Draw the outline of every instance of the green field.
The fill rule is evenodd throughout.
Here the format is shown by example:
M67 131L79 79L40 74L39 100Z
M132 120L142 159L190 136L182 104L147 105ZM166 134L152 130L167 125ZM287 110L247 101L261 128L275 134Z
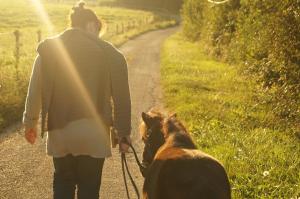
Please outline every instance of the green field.
M37 0L12 0L8 1L0 0L0 92L0 132L6 127L21 119L27 87L33 61L36 55L35 49L38 42L37 30L42 30L42 38L49 36L64 30L69 24L68 16L73 5L72 3L77 1L62 1L63 3L50 3L58 1L43 1L43 6L54 28L54 33L50 33L47 23L44 21L33 2ZM174 25L175 21L158 13L147 11L143 11L121 8L101 7L96 5L98 1L94 1L92 7L99 16L105 23L108 28L103 38L112 42L118 46L130 38L136 35L149 30ZM15 55L16 50L15 37L13 33L15 30L19 30L21 34L20 37L20 60L17 67Z
M298 199L300 195L300 150L299 139L283 126L275 122L272 112L266 105L256 103L263 95L257 91L256 84L249 79L243 76L232 66L212 60L206 57L197 43L191 43L185 40L183 36L177 34L169 39L164 46L162 57L162 83L164 91L164 102L168 110L177 112L179 117L185 121L200 149L218 158L224 165L229 175L233 193L233 198L246 199L276 198Z

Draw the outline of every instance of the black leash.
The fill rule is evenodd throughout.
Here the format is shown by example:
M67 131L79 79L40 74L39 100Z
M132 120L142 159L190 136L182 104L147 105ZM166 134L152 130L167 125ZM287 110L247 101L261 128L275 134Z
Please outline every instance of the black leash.
M138 198L139 199L140 199L140 194L136 184L132 176L128 167L127 161L126 158L126 154L124 153L121 154L122 169L123 177L126 190L127 198L130 199L129 190L128 191L128 186L126 178L125 167L132 185L133 186L135 191ZM125 144L129 145L129 146L132 150L136 161L141 171L144 168L140 162L138 158L137 154L134 148L131 143L127 143L129 142L125 139L127 138L123 138L121 142L125 143Z

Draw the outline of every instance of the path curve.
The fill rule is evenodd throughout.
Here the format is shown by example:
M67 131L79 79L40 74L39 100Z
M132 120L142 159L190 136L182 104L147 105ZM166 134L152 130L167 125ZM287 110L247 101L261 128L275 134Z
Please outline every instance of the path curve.
M52 199L52 179L53 171L52 158L45 154L45 140L39 139L37 143L32 146L26 143L21 133L20 129L14 129L4 135L0 135L0 199ZM152 31L127 42L121 47L121 51L125 54L129 65L129 79L132 102L132 110L133 142L137 149L140 155L142 148L141 140L138 134L138 127L141 112L149 110L152 106L161 107L160 101L162 94L160 84L160 51L163 41L178 29L176 27L163 30ZM117 150L113 148L113 157L106 160L104 167L100 197L104 199L124 199L126 198L121 169L120 156ZM143 179L138 170L138 168L134 161L132 154L129 154L129 166L138 185L141 189Z

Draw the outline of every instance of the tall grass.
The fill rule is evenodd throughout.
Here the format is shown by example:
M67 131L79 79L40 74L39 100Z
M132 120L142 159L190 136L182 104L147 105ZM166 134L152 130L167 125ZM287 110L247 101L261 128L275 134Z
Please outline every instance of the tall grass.
M29 79L33 61L37 53L35 51L38 41L37 31L41 29L43 38L50 36L47 26L37 12L31 0L12 0L8 1L0 1L0 91L0 132L6 127L16 121L20 121L22 114ZM149 30L167 26L174 25L175 21L171 19L149 11L143 11L120 8L101 7L95 6L92 8L107 25L110 30L102 37L112 42L118 46L130 38L136 35ZM59 33L69 26L69 21L68 16L72 6L71 2L65 3L51 3L51 1L45 1L44 5L49 17L55 28L55 32ZM14 55L15 53L15 39L13 33L17 28L21 33L20 39L21 43L20 50L20 61L17 68ZM116 24L119 24L119 29L123 23L126 29L121 33L116 34ZM127 23L132 25L133 21L141 23L142 24L135 24L135 27L129 30L126 26Z
M198 43L186 42L181 34L177 34L169 39L164 45L162 57L162 83L164 91L164 103L169 110L174 111L185 121L200 149L218 158L224 165L229 175L234 198L248 199L253 198L279 198L298 199L300 195L300 150L299 139L287 131L291 130L284 128L277 124L271 109L267 106L256 103L263 96L262 92L257 94L254 81L239 74L235 67L209 59L203 52Z

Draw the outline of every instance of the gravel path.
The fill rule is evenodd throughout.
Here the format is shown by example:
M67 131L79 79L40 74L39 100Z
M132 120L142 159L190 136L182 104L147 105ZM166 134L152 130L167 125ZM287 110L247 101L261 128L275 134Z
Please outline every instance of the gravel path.
M0 135L0 199L52 199L52 179L53 171L52 158L45 154L45 140L38 139L38 142L32 146L26 142L20 129L20 124L15 127ZM129 65L129 77L132 101L132 121L133 129L132 133L134 145L141 156L142 146L140 137L138 134L138 127L140 120L140 115L142 111L146 111L155 106L161 109L161 88L159 83L160 79L160 51L161 45L166 38L177 30L177 28L170 28L168 29L155 31L144 34L128 42L121 47L121 51L126 55ZM121 170L120 156L117 150L113 148L113 157L106 160L104 167L100 197L106 199L126 199L126 195ZM129 166L139 187L142 188L143 179L133 158L133 154L128 154ZM132 192L132 198L136 198Z

